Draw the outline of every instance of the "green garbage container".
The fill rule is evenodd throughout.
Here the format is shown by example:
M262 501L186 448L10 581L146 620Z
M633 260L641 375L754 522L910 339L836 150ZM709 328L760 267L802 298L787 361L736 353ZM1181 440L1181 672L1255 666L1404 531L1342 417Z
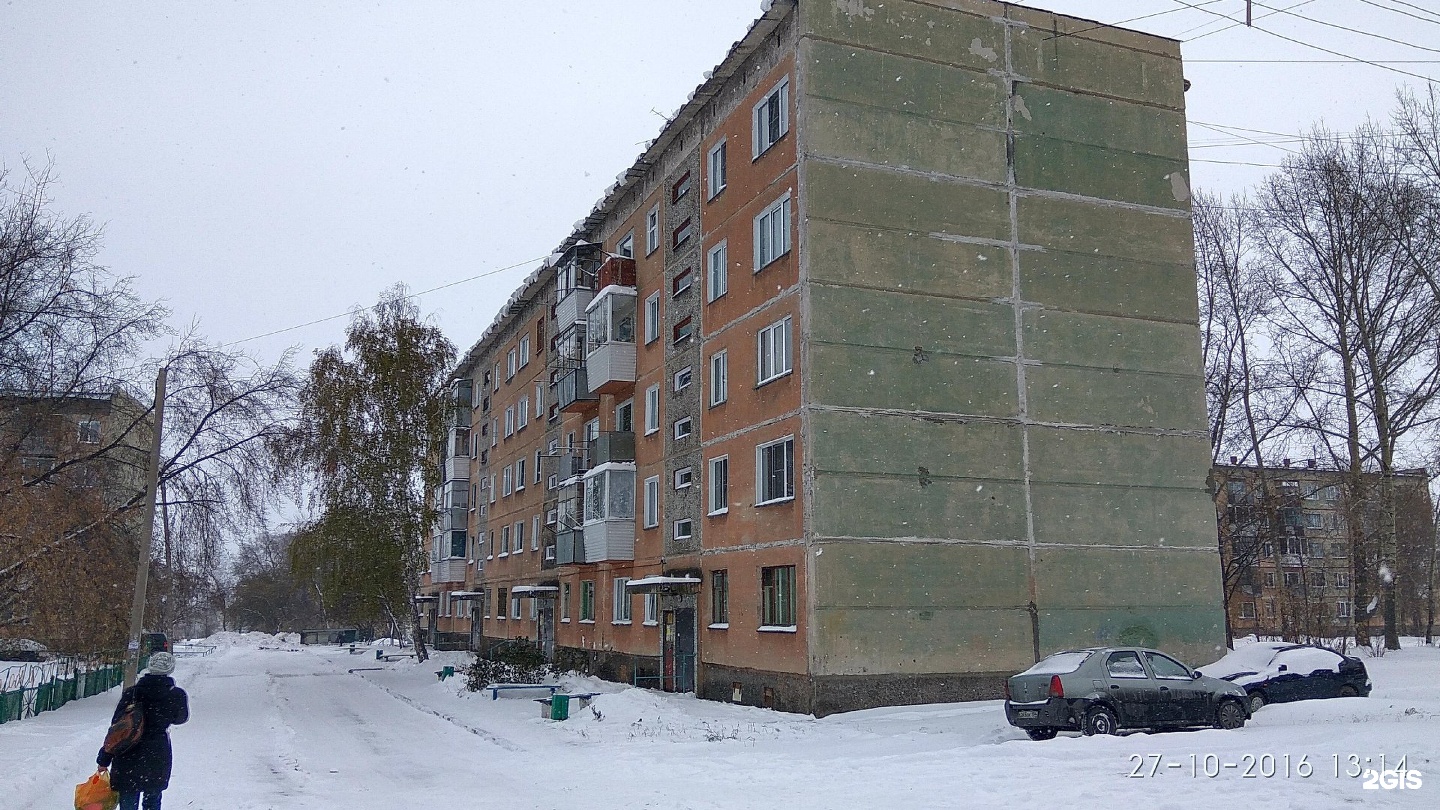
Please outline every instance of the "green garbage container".
M566 694L558 694L551 695L550 719L556 721L563 721L568 719L569 713L569 706L570 696Z

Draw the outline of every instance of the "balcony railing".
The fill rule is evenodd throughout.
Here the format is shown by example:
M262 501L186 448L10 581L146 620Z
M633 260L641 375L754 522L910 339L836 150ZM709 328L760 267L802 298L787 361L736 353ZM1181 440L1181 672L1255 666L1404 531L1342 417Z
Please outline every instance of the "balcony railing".
M459 480L469 480L469 465L470 459L466 456L451 456L446 459L444 472L446 481Z
M635 462L635 434L631 432L606 432L600 434L589 442L587 447L588 455L591 465L598 465L613 462Z
M562 411L571 412L583 410L593 403L598 399L598 394L590 389L588 381L587 370L582 367L577 369L572 369L560 377L554 387L555 393L555 400Z
M586 563L584 537L584 529L577 528L556 532L556 565L582 564Z
M594 290L583 288L574 288L558 294L556 306L556 323L562 327L572 324L584 318L586 307L591 303L595 294Z

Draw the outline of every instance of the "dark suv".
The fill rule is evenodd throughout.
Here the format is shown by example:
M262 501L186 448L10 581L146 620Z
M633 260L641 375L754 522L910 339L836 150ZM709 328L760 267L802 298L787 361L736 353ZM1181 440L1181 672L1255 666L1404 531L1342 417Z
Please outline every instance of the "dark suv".
M1034 740L1049 740L1062 730L1078 730L1087 735L1116 733L1122 729L1210 726L1229 729L1242 727L1250 715L1243 687L1201 674L1160 651L1142 648L1108 647L1058 652L1007 680L1005 709L1009 723L1023 729Z

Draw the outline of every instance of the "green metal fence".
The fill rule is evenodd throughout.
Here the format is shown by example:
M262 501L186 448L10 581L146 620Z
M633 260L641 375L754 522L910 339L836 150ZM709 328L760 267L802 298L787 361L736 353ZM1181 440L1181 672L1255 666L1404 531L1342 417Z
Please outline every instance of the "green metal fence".
M38 663L23 663L0 668L0 724L24 719L48 711L57 709L71 701L99 694L120 684L123 679L123 663L99 659L65 658ZM139 665L142 669L147 664L143 658Z

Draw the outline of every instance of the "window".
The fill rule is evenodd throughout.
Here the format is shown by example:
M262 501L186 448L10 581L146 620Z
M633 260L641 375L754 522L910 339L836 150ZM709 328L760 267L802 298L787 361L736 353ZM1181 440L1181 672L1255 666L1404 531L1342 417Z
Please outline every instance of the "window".
M500 364L496 363L493 369L492 376L493 374L493 390L498 391L500 387Z
M1145 658L1155 678L1160 679L1192 680L1191 673L1185 666L1162 654L1151 652L1145 652Z
M511 602L511 615L512 619L518 620L522 618L521 607L521 597L513 595L512 591Z
M659 496L659 476L646 479L644 483L643 520L644 528L653 528L658 526Z
M1266 572L1264 575L1264 585L1268 587L1274 587L1276 584L1276 576L1275 572Z
M1136 653L1128 651L1110 653L1106 663L1107 671L1112 678L1131 679L1143 679L1147 677L1146 673Z
M660 293L656 292L646 299L645 306L645 340L647 344L657 339L659 334L660 310Z
M515 433L515 419L514 406L506 407L505 416L505 437L509 438Z
M692 434L693 420L689 417L678 419L674 424L674 437L677 441L688 438Z
M492 505L496 500L496 483L495 476L491 475L488 480L489 501Z
M707 199L712 199L722 192L726 186L726 142L722 140L710 149L707 156Z
M631 599L626 586L630 580L626 577L616 577L613 582L613 613L612 624L627 624L631 622Z
M724 570L711 571L711 611L710 618L712 627L716 625L728 626L728 572Z
M791 251L789 219L790 195L788 191L783 197L775 202L754 219L754 271L758 272L777 259Z
M548 510L546 514L546 525L556 525L558 521L558 508Z
M517 417L517 431L523 429L528 426L529 420L529 407L530 401L528 395L521 398L516 411Z
M523 519L514 523L514 544L513 549L514 553L523 553L525 549L525 543L526 523Z
M535 598L531 598L529 601L529 619L533 621L538 619L539 609L539 600Z
M101 437L101 431L100 422L96 420L81 420L78 424L78 442L85 444L99 444Z
M1337 588L1348 588L1350 584L1350 577L1348 573L1344 572L1337 572L1333 574L1334 582L1334 586Z
M792 436L778 441L758 446L756 450L757 460L757 506L794 498L793 474L793 459L794 441Z
M517 371L518 367L518 356L517 349L511 348L507 354L507 372L506 377L507 381L513 377Z
M728 352L721 350L710 357L710 374L709 403L712 407L722 404L726 401L728 393Z
M515 461L515 491L522 491L525 487L526 478L525 471L526 459L522 458Z
M1330 557L1341 558L1346 557L1346 548L1345 544L1335 543L1330 544Z
M757 385L761 385L789 373L792 369L790 331L791 320L788 316L779 322L763 329L759 333L757 341L758 347L758 376Z
M1320 489L1318 493L1320 500L1333 503L1339 500L1339 490L1337 486L1331 485Z
M1256 619L1256 608L1254 602L1242 602L1240 606L1240 618L1245 619Z
M615 413L615 430L618 432L633 432L633 400L628 400L617 405Z
M788 130L788 78L785 78L753 108L754 137L752 147L752 157L759 157L784 136Z
M1312 571L1309 578L1311 587L1323 589L1325 585L1325 573L1322 571Z
M499 437L499 424L498 420L491 419L490 435L491 439L490 445L492 448L497 446Z
M686 318L675 325L673 330L672 345L678 345L690 339L693 334L693 327L692 318Z
M1324 515L1314 512L1305 512L1304 516L1306 528L1324 528Z
M672 235L672 248L679 248L693 236L693 220L687 217L674 231Z
M1276 618L1277 614L1276 606L1274 600L1268 599L1265 602L1265 613L1266 617L1271 619Z
M677 470L674 474L674 488L677 490L689 488L693 485L693 471L691 467L687 467Z
M1243 499L1246 493L1246 484L1242 481L1232 480L1227 482L1227 489L1229 500L1236 500Z
M692 270L687 268L676 275L673 282L672 289L672 296L678 296L688 291L692 287L693 274Z
M678 202L688 194L691 190L692 185L690 172L686 172L683 176L672 185L672 202Z
M1307 555L1314 558L1324 558L1324 544L1319 542L1309 542L1307 545Z
M1281 550L1282 554L1287 555L1298 556L1304 553L1305 542L1299 537L1293 536L1281 537Z
M518 348L519 358L519 367L523 368L528 365L530 358L530 350L531 346L530 337L528 334L522 336L519 340Z
M767 627L787 627L792 628L796 625L795 578L796 568L792 565L788 566L766 567L761 569L761 625Z
M688 519L675 520L673 525L674 537L675 541L689 540L693 535L693 521Z
M684 389L690 385L692 380L692 368L687 366L674 374L673 379L673 391L678 392Z
M544 385L540 383L535 384L534 405L534 417L538 419L544 415Z
M728 513L728 456L709 460L708 489L708 514L713 515Z
M571 584L568 582L562 584L561 589L560 612L561 617L560 622L569 622L571 609Z
M540 551L540 517L538 514L530 519L530 551Z
M1274 548L1273 543L1267 541L1261 544L1261 556L1264 558L1273 558L1274 554Z
M722 241L707 253L706 269L707 277L707 302L713 301L725 295L728 291L728 241Z
M647 255L654 252L659 246L659 207L658 204L647 211L646 219Z
M534 457L534 483L539 484L542 479L542 451L536 449Z
M500 587L497 591L496 614L499 620L504 620L507 618L506 609L508 598L508 589Z
M510 526L503 526L501 531L502 536L499 556L506 556L510 553L511 545L512 530Z
M511 495L513 491L513 486L512 469L508 466L502 469L503 492L501 493L505 496Z
M633 470L610 468L588 474L584 481L584 519L587 524L610 520L634 520L636 507L635 474Z
M1284 572L1284 584L1288 587L1298 587L1301 583L1300 572Z
M466 531L451 531L450 558L465 558L468 544L468 537Z
M645 433L648 435L658 431L660 419L660 385L652 385L645 391Z
M616 253L623 257L630 258L634 258L634 231L632 230L626 234L626 236L621 239L617 245Z
M1338 600L1336 603L1336 619L1347 619L1351 617L1351 606L1349 600Z
M656 593L648 593L644 595L644 624L653 626L658 624L659 606L659 595Z
M580 590L581 594L580 599L580 621L585 621L592 622L595 620L594 601L595 598L594 581L582 581Z

